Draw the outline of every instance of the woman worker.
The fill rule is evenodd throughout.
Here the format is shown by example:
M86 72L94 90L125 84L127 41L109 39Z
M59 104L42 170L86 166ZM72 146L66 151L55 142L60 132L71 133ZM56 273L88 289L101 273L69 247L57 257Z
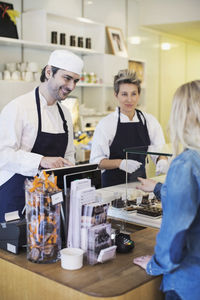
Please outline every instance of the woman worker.
M114 112L102 119L97 126L93 136L90 160L91 163L97 163L103 171L102 176L102 183L103 187L126 183L126 169L128 173L128 181L136 181L138 176L145 178L146 177L145 168L145 155L129 154L127 162L126 161L126 155L123 149L131 147L141 147L142 151L147 151L149 145L154 146L157 151L161 149L165 142L161 127L157 120L152 115L142 112L136 108L139 100L141 88L140 81L136 76L136 74L128 70L121 70L114 78L114 90L115 96L118 101L119 105ZM167 169L167 159L164 157L157 157L153 156L154 162L157 162L156 169L157 174L165 173Z
M163 275L162 287L166 300L199 300L200 290L200 133L200 80L196 80L182 85L177 90L173 99L170 121L170 134L172 142L174 158L170 166L165 182L161 188L161 198L163 211L163 215L161 227L156 239L155 252L153 256L143 256L134 259L134 263L145 269L149 275ZM150 190L155 188L155 182L147 180L142 180L140 186L142 190ZM180 153L181 145L184 150Z

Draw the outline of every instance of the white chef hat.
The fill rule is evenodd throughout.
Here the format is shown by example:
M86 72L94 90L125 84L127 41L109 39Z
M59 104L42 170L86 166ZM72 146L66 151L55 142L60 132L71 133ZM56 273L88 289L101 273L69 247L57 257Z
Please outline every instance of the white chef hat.
M69 51L65 50L56 50L52 52L49 58L48 65L49 65L75 73L79 75L81 75L82 70L83 66L83 62L82 59L73 53Z

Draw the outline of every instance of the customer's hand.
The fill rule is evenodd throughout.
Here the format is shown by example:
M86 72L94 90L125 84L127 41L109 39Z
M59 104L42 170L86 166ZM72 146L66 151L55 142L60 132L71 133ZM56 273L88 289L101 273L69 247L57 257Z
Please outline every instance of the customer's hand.
M136 171L138 169L139 169L142 164L142 163L135 160L127 159L129 160L123 159L120 164L119 169L120 169L126 172L127 171L128 173L132 173Z
M150 260L152 256L148 255L139 257L133 259L133 263L140 266L141 267L146 270L147 265Z
M158 160L158 161L156 165L156 175L165 174L167 173L169 166L168 160L166 159L162 159Z
M73 164L68 160L61 157L44 157L41 159L40 166L41 167L46 169L49 168L58 168L68 166L73 166Z
M136 187L136 189L139 189L145 192L153 192L155 187L157 183L155 180L151 179L146 179L139 177L137 178L140 183L140 185L139 183Z

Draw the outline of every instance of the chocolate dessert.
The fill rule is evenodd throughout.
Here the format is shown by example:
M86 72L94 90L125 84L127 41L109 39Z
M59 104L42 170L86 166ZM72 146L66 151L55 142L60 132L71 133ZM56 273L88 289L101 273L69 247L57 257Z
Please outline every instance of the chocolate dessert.
M137 211L138 214L149 215L147 216L157 217L162 215L162 209L158 207L154 207L150 206L151 207L146 207L138 208Z

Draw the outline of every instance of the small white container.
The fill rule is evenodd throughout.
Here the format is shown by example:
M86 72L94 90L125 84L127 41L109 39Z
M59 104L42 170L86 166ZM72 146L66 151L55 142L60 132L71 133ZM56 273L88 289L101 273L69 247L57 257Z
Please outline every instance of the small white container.
M29 62L27 66L27 71L34 72L38 72L39 70L39 65L35 62Z
M6 80L10 80L11 79L11 75L10 71L6 70L4 70L3 75L3 79Z
M34 80L33 73L31 71L27 71L25 74L25 79L24 77L25 81L30 82Z
M71 270L75 270L80 269L83 265L83 256L84 252L82 249L76 248L65 248L60 251L61 257L61 267L64 269Z

